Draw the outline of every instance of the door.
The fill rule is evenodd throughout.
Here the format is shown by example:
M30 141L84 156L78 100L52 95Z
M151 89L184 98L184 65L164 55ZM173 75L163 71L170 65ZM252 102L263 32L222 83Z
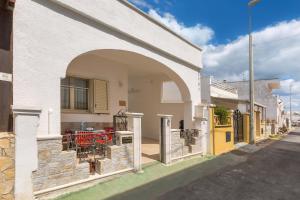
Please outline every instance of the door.
M239 109L235 110L233 115L234 129L234 142L235 144L240 142L244 142L243 125L243 116L239 110L237 110Z

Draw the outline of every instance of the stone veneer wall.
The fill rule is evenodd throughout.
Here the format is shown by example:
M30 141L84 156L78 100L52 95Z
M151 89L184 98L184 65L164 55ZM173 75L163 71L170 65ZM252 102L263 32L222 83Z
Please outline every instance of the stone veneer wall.
M172 130L171 133L171 159L174 158L178 158L188 154L189 152L189 148L186 144L185 139L180 137L180 130Z
M176 159L189 154L201 153L201 136L199 135L195 137L193 137L191 142L189 143L183 138L180 137L180 130L174 129L171 132L171 159Z
M9 133L3 132L5 133L0 133L0 199L3 200L13 200L14 198L14 186L15 168L15 164L14 160L15 156L15 137L13 133Z
M89 177L89 164L85 163L77 164L76 151L62 151L62 142L60 138L56 139L38 140L38 170L34 172L32 176L33 180L33 190L38 191L49 188L69 183L80 180L85 179Z
M99 174L107 174L115 172L126 169L133 168L133 145L132 143L130 144L126 144L109 146L107 150L107 158L99 160L96 163L96 172Z

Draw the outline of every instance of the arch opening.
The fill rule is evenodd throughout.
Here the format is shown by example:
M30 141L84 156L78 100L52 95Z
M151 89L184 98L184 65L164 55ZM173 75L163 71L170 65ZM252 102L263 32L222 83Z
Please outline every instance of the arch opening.
M117 114L119 110L127 110L130 112L145 114L142 120L142 148L143 162L146 163L155 160L159 160L159 135L160 129L157 114L166 114L173 115L172 124L172 128L177 129L182 128L182 121L185 120L185 114L190 111L185 102L190 102L190 94L188 88L179 75L167 66L151 58L132 52L121 50L110 50L108 49L91 51L80 55L73 60L69 65L66 72L66 76L61 83L61 111L62 131L73 129L80 129L83 123L86 127L98 130L113 126L113 115ZM97 101L94 96L99 97L100 110L96 107ZM99 87L95 86L95 82L99 83Z

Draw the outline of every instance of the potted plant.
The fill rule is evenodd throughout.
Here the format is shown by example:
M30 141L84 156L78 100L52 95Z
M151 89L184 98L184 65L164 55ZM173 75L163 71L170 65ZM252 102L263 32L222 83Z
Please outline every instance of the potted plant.
M215 108L214 113L214 114L218 116L220 124L221 125L227 125L227 121L229 114L228 110L227 109L227 108L220 106L219 106Z

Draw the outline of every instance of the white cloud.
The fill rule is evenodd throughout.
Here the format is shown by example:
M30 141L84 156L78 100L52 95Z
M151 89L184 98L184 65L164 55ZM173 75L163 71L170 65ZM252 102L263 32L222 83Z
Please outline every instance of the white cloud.
M296 81L293 79L287 79L282 81L281 82L281 87L279 91L278 89L278 93L282 95L289 95L291 90L293 96L294 95L300 94L300 81ZM291 89L290 87L291 85Z
M285 21L266 28L253 34L254 40L254 61L255 77L256 79L267 78L280 78L282 87L277 93L282 96L289 96L289 84L293 82L293 103L297 110L300 110L300 83L300 20L293 20L291 21ZM248 36L242 36L228 44L216 46L212 45L205 46L204 63L206 74L210 74L215 76L220 79L235 80L239 77L242 79L242 73L248 70ZM285 104L289 106L288 98L283 97Z
M201 24L197 24L193 26L187 26L183 23L177 21L177 20L172 14L168 13L164 13L161 15L155 10L154 9L150 9L148 13L151 16L178 34L190 41L200 46L205 45L212 39L214 35L214 31L210 28Z
M255 79L272 78L277 78L281 79L282 88L276 92L281 95L286 105L289 105L288 99L289 91L289 84L293 81L293 103L296 109L300 111L300 19L296 20L286 21L267 27L262 30L253 33L254 41L254 59ZM185 38L194 43L201 46L205 50L203 55L204 67L204 73L208 75L212 75L219 79L235 81L238 80L248 80L248 35L242 35L235 40L223 45L213 45L208 43L214 38L214 32L210 27L199 24L192 26L188 26L183 23L178 21L172 14L168 13L161 14L144 0L129 0L133 3L140 7L149 9L148 14ZM163 1L155 0L156 4Z
M256 78L272 78L276 77L281 78L293 78L296 80L300 80L300 69L299 65L300 61L300 20L293 20L288 22L283 22L254 33L254 65ZM219 46L209 45L205 48L204 63L207 72L214 74L221 78L226 70L227 74L235 75L240 74L248 69L248 36L242 36L228 44Z

